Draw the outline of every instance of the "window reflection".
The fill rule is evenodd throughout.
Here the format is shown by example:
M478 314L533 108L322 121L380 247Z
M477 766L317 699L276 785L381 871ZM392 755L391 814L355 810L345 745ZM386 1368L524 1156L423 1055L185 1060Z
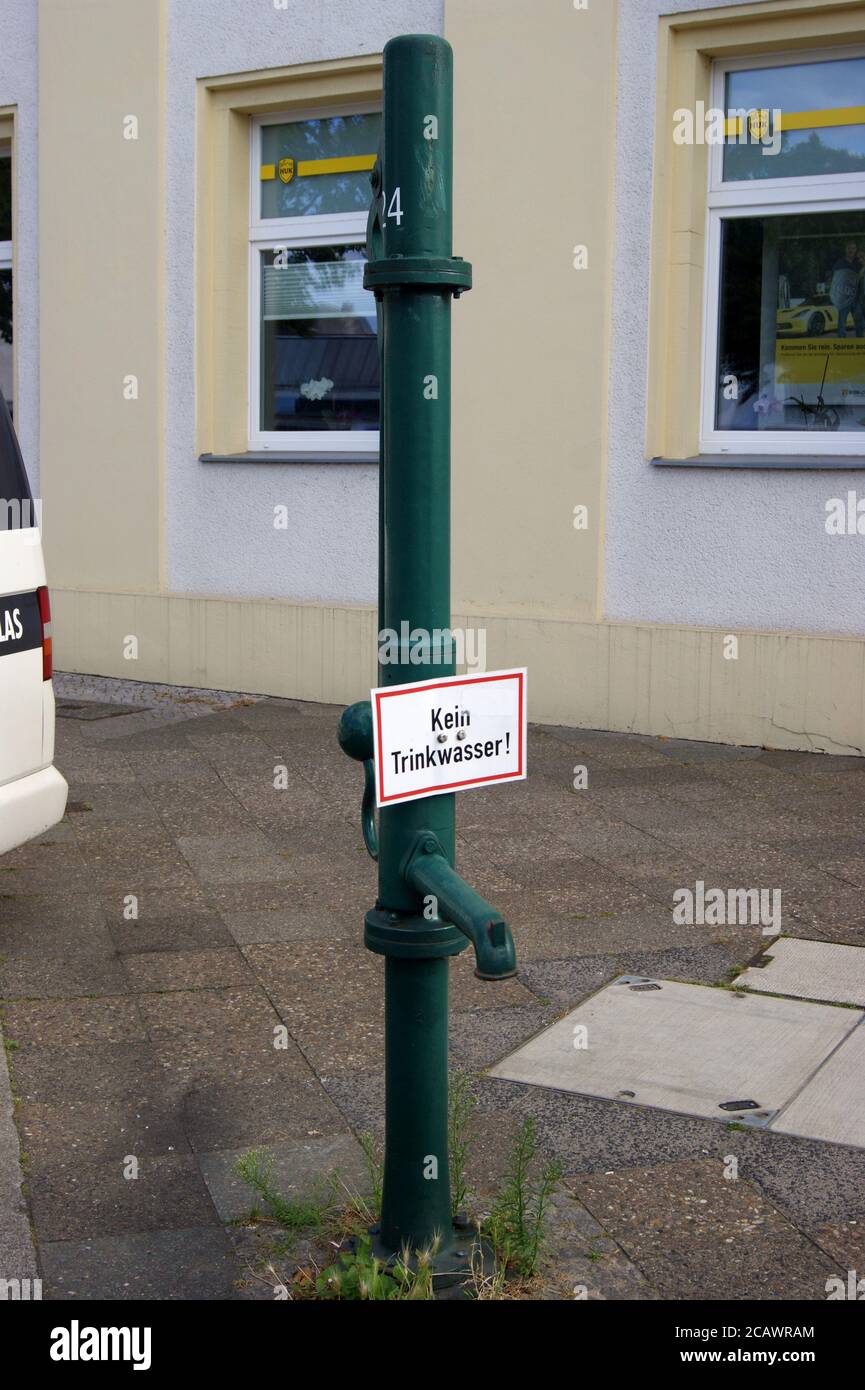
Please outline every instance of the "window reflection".
M850 58L729 72L726 77L725 112L764 110L781 113L782 125L779 153L766 157L756 142L737 143L730 139L724 149L723 176L726 181L843 175L865 171L865 119L862 114L865 101L865 58ZM788 121L796 128L785 128Z
M722 231L719 354L716 423L720 430L865 431L865 212L854 212L724 219Z
M299 248L261 253L261 426L264 431L375 431L379 425L379 363L374 296L363 288L364 252L358 247L335 246L310 249Z

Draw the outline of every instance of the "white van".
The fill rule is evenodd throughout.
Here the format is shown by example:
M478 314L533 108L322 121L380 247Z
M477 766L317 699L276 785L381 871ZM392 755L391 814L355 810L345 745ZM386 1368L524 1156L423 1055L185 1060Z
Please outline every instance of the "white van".
M0 854L42 833L61 819L66 808L67 783L53 765L55 722L49 601L37 514L7 406L0 392Z

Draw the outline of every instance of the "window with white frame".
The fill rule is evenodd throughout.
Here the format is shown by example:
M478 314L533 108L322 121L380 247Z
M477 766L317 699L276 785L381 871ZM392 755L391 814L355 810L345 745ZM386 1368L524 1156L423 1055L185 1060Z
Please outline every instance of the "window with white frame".
M377 456L380 394L375 298L363 288L367 215L371 199L370 176L379 142L381 114L371 109L285 116L266 115L252 120L250 251L250 449L296 453L305 456Z
M12 345L13 341L12 248L12 190L11 147L0 144L0 389L12 413L13 409L13 368Z
M706 453L764 454L860 454L865 452L865 104L865 49L719 61L714 70L712 113L724 113L720 138L711 144L707 235L706 324L701 452Z

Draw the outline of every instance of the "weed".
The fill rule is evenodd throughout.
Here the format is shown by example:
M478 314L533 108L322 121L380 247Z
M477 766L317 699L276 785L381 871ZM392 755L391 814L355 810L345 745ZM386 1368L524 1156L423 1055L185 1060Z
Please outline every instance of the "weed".
M476 1103L471 1087L471 1077L465 1073L457 1072L451 1079L449 1091L448 1118L448 1136L452 1213L455 1218L469 1199L469 1190L465 1171L469 1147L468 1128Z
M374 1214L377 1218L381 1211L384 1173L384 1159L382 1151L374 1135L368 1131L363 1131L358 1137L363 1153L371 1195L371 1206Z
M288 1298L361 1301L430 1300L435 1298L434 1265L439 1246L438 1239L429 1249L403 1250L396 1259L383 1261L374 1254L369 1229L380 1217L383 1181L383 1161L380 1147L371 1132L359 1135L371 1192L369 1200L357 1193L336 1170L313 1198L285 1200L271 1183L274 1155L260 1148L241 1155L235 1169L260 1199L249 1220L271 1219L286 1232L272 1249L280 1256L288 1257L296 1236L305 1231L318 1233L319 1243L330 1242L338 1254L323 1270L313 1263L296 1271L289 1281ZM560 1163L549 1161L539 1165L534 1122L529 1118L516 1137L505 1184L483 1229L493 1247L492 1270L481 1242L481 1221L471 1245L468 1291L480 1300L504 1299L512 1275L521 1286L536 1273L543 1242L550 1199L563 1175ZM475 1104L469 1075L458 1074L451 1082L448 1127L454 1213L461 1209L469 1195L465 1172L468 1153L468 1130ZM340 1248L351 1237L351 1248Z
M471 1284L474 1297L479 1301L497 1301L504 1299L507 1274L507 1265L494 1249L493 1254L493 1265L492 1270L485 1269L484 1251L478 1240L472 1244L470 1256Z
M368 1200L349 1184L338 1170L332 1176L331 1181L334 1200L334 1206L328 1225L329 1233L338 1243L349 1233L360 1235L365 1232L378 1221L380 1214L380 1201L377 1207L373 1199Z
M285 1199L270 1185L274 1156L263 1149L256 1149L241 1155L236 1164L236 1171L260 1197L276 1222L288 1230L298 1232L303 1230L320 1228L331 1203L330 1195L307 1199Z
M548 1204L563 1175L562 1165L556 1160L548 1160L537 1169L538 1144L533 1119L527 1118L516 1137L505 1184L493 1207L486 1227L494 1247L506 1266L525 1278L531 1278L536 1271L543 1243Z
M374 1256L370 1236L358 1238L355 1250L341 1252L335 1261L314 1279L314 1293L319 1299L374 1301L397 1300L429 1300L433 1298L433 1266L434 1250L418 1252L413 1265L407 1250L390 1266ZM313 1292L309 1278L304 1281L307 1297Z

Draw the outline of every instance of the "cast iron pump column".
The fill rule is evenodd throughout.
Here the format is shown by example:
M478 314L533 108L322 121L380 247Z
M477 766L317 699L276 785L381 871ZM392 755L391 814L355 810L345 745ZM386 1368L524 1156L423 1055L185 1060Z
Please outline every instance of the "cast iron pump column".
M452 52L448 43L436 36L410 35L389 41L384 52L384 115L382 148L374 172L365 284L377 298L382 377L379 568L379 629L402 635L420 629L431 638L450 631L450 501L451 301L471 286L471 266L452 254ZM377 1245L384 1256L440 1246L435 1268L443 1275L465 1268L472 1237L453 1228L447 1143L448 959L473 944L481 979L507 978L515 973L514 943L502 916L454 873L455 831L454 794L439 795L381 809L376 835L371 710L367 701L345 710L338 735L345 752L365 764L366 783L362 819L367 847L379 864L379 900L365 918L365 945L385 957L386 1140L382 1216ZM452 645L448 639L431 648L427 665L413 664L405 644L396 663L379 664L380 686L412 683L454 674Z

